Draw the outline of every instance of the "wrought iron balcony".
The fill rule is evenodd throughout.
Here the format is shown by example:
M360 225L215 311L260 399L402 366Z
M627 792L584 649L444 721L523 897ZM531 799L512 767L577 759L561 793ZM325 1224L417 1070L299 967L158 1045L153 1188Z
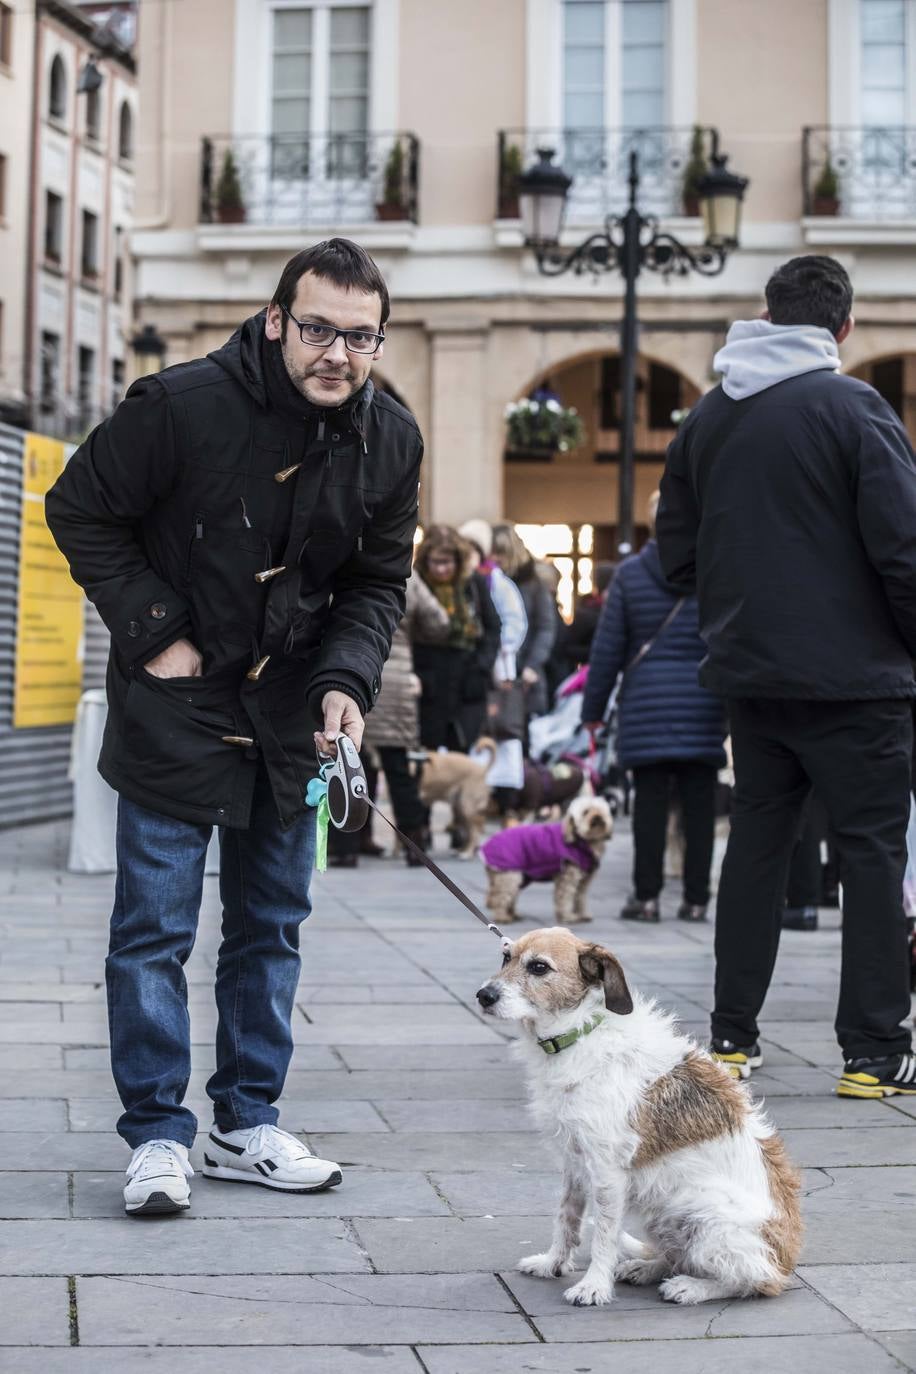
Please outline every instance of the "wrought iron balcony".
M418 222L419 140L412 134L400 132L388 134L332 134L316 137L293 135L204 137L202 145L200 187L200 222L245 223L262 226L343 226L383 220Z
M803 202L805 216L836 216L864 220L896 220L916 217L916 126L880 127L808 126L803 131Z
M694 186L707 169L716 131L710 127L662 127L639 129L517 129L498 132L497 219L518 218L518 175L536 161L538 148L554 149L556 163L574 179L567 200L567 223L597 223L626 209L628 192L627 185L630 152L638 152L640 172L640 202L646 213L661 217L694 216L700 212Z

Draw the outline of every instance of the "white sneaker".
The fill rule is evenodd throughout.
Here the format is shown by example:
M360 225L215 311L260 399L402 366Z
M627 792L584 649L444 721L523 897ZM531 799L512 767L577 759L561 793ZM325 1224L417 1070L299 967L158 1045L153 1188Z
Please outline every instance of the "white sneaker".
M187 1147L177 1141L166 1139L155 1139L141 1145L134 1150L127 1171L127 1183L124 1189L125 1211L132 1215L167 1214L187 1209L190 1205L190 1191L188 1179L195 1174L189 1162Z
M341 1183L342 1175L339 1164L313 1156L300 1139L270 1124L263 1124L256 1127L220 1133L215 1126L211 1129L205 1146L203 1174L210 1178L252 1183L285 1192L315 1192Z

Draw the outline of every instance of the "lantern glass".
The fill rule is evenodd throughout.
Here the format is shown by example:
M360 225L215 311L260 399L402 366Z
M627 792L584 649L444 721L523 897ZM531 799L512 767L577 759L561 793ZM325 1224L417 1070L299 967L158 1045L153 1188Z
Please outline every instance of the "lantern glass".
M714 194L704 198L701 203L706 242L712 244L733 247L738 245L742 205L741 198L735 194Z
M523 191L520 196L520 215L523 232L526 242L539 245L554 245L558 243L563 223L565 207L565 197L552 192L539 191L527 192Z

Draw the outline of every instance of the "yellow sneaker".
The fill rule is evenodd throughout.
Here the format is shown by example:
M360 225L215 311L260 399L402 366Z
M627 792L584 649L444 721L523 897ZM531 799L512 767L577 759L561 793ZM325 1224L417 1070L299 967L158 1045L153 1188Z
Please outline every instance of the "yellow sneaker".
M745 1080L750 1078L751 1070L762 1066L762 1053L759 1043L742 1047L724 1039L712 1039L710 1046L711 1057L723 1065L733 1077Z
M916 1095L916 1054L908 1052L879 1059L859 1058L847 1061L836 1088L837 1095L860 1098L880 1098L897 1094Z

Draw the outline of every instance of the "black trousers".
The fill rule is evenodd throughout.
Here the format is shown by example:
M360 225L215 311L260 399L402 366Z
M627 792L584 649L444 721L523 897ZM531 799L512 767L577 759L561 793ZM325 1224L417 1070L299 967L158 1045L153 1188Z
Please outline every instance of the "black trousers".
M426 825L427 812L419 796L417 778L410 772L407 749L399 746L376 746L388 787L395 821L400 830L412 836ZM336 854L359 853L361 832L341 832L329 827L329 850ZM378 771L367 765L365 769L371 798L376 798Z
M757 1017L767 993L777 953L790 856L803 805L813 785L825 808L839 856L844 887L841 982L835 1027L845 1058L888 1056L910 1048L910 1029L900 1024L910 1015L906 928L902 900L913 727L910 700L854 702L745 700L728 703L736 780L730 836L719 886L715 937L716 975L712 1035L746 1046L758 1037Z
M672 778L681 806L683 833L685 846L684 869L684 900L692 905L705 905L709 899L709 883L714 837L717 767L701 762L675 760L634 767L635 797L633 817L634 858L633 883L636 897L641 901L654 900L662 890L664 879L664 858Z
M802 818L800 831L793 847L790 862L786 895L786 906L795 909L820 906L822 882L821 845L826 833L826 822L821 820L822 808L815 797L811 797Z

